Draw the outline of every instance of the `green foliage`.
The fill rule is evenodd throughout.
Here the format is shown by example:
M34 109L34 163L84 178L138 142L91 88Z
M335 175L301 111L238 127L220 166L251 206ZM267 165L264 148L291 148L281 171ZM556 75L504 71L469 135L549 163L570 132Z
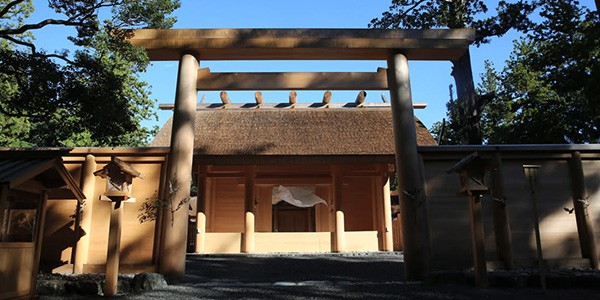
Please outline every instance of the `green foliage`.
M542 0L499 1L495 14L490 14L484 2L477 0L393 0L389 11L371 22L370 26L378 28L476 28L476 44L489 42L491 37L501 36L512 28L525 33L524 37L515 42L513 53L502 71L497 71L491 63L486 62L486 70L478 87L477 96L473 97L467 93L455 100L451 98L447 105L448 113L442 144L456 144L465 142L465 131L481 124L481 135L485 143L565 143L564 135L577 143L595 142L599 141L600 117L600 20L597 12L583 9L578 1ZM439 134L441 123L437 122L432 128L433 134ZM454 63L455 71L462 73L463 81L468 70L457 69L459 65ZM528 16L539 12L540 20L535 22ZM480 111L480 119L471 117ZM455 74L457 85L461 82Z
M149 63L144 51L130 45L124 39L130 35L133 28L167 28L172 26L176 20L168 15L180 6L178 0L147 0L143 1L91 0L80 1L50 0L47 5L63 18L51 18L35 23L26 24L28 15L34 10L32 2L20 0L10 1L0 0L0 66L0 145L61 146L138 146L146 144L157 129L145 129L140 122L157 117L152 109L155 101L150 98L149 86L140 80L137 73L145 71ZM56 49L52 54L42 50L32 41L32 32L48 26L64 26L76 28L76 35L67 37L77 49L72 53L63 49ZM14 124L21 124L13 133Z
M564 135L575 143L597 142L599 137L600 118L600 19L597 12L582 9L577 2L568 2L556 0L544 0L541 12L542 21L534 26L529 34L514 43L514 49L504 69L500 73L487 64L479 89L487 91L496 91L497 97L485 108L483 120L485 140L489 143L565 143Z
M447 28L455 29L471 27L476 30L475 44L489 43L491 37L500 37L512 29L527 31L532 24L528 17L536 8L538 0L520 0L509 3L502 0L497 2L496 14L489 13L486 3L481 0L393 0L388 12L383 12L382 17L372 20L369 26L376 28L405 28L412 29ZM452 76L454 77L457 89L458 99L448 102L448 117L447 132L454 136L445 141L449 143L481 144L482 136L480 122L482 110L490 95L481 96L476 94L470 63L469 53L467 51L463 57L453 62ZM437 124L435 130L439 131L441 125Z
M510 4L506 1L498 1L495 15L488 16L488 8L485 1L479 0L393 0L388 12L383 13L381 17L372 20L369 26L375 28L405 28L409 29L450 28L476 28L476 44L486 43L490 41L490 37L503 35L511 29L526 30L531 24L527 16L536 8L536 1L530 0L520 0ZM482 16L488 17L477 19Z

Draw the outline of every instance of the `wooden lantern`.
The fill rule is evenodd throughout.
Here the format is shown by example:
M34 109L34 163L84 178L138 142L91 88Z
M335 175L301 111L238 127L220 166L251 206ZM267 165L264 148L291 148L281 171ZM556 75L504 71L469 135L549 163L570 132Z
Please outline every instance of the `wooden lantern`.
M118 201L135 202L135 198L131 198L131 193L133 178L142 177L141 173L136 170L129 164L115 157L112 157L111 162L101 169L93 173L95 176L99 176L106 179L106 188L105 193L101 196L100 200L107 201Z

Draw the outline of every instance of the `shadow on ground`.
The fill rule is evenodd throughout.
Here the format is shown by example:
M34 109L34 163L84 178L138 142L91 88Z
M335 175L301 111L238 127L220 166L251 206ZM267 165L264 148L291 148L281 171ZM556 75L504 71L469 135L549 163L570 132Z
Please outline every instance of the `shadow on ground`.
M298 282L309 281L327 281L333 283L372 282L396 282L403 281L403 258L401 254L382 254L372 255L337 255L333 254L325 255L292 255L280 256L274 255L270 256L264 255L214 255L206 256L194 255L188 256L186 268L186 283L227 282L254 283Z
M130 295L119 297L129 299L311 299L508 299L512 300L525 299L597 299L599 289L551 289L545 292L535 288L500 288L478 289L466 284L440 284L433 286L418 282L405 282L403 274L403 256L398 253L371 253L373 254L339 255L334 254L320 255L287 255L283 256L235 255L187 256L186 282L170 286L164 290L151 291L138 295Z

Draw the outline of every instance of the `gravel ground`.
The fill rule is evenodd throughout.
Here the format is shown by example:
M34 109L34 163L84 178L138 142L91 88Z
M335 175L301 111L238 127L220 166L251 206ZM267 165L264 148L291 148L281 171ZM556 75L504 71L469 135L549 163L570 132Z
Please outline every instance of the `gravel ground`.
M478 289L466 284L447 284L429 285L418 282L403 282L403 256L398 253L359 254L295 255L192 255L188 256L185 282L175 285L170 285L167 289L151 291L140 294L120 295L116 299L325 299L507 299L600 299L600 286L574 289L550 289L546 292L533 288L498 288ZM61 297L41 297L41 299L58 299ZM78 296L68 296L72 299Z

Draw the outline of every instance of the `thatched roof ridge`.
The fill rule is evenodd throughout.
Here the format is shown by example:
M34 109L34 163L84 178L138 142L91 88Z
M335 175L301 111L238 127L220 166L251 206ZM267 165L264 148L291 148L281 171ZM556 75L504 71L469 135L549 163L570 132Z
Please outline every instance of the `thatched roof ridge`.
M394 155L394 149L391 110L387 109L323 109L239 110L197 110L195 121L195 138L194 145L196 154L217 155ZM421 122L415 118L418 144L422 146L429 145L436 145L436 141ZM150 146L168 146L170 141L172 118L166 122Z

